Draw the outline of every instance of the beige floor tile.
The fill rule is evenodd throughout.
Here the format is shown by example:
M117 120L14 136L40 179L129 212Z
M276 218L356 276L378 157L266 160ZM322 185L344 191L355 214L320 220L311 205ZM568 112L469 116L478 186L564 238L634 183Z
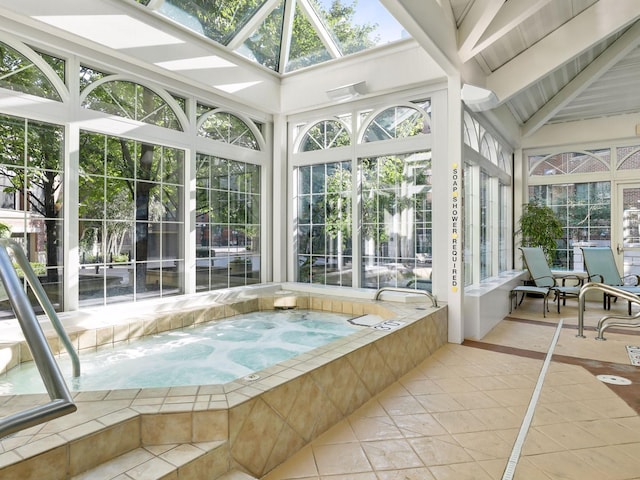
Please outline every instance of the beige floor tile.
M473 461L473 459L460 444L456 442L454 438L448 435L442 436L424 437L408 440L416 452L427 467L438 465L446 465Z
M428 468L423 468L403 469L391 471L382 471L376 472L377 474L378 480L435 480L435 479Z
M469 463L459 463L448 465L443 465L430 467L431 471L437 480L493 480L491 476L487 473L475 462Z
M423 467L424 465L411 446L406 440L384 440L373 442L363 442L362 446L369 461L375 470L389 470L419 467Z
M485 394L500 405L505 407L523 405L528 405L530 402L534 386L530 388L514 388L499 390L494 390L486 391Z
M573 452L584 464L590 466L596 471L606 472L606 478L613 480L622 480L634 477L640 474L640 458L637 456L629 456L615 446L606 446L604 447L594 448L579 450Z
M455 401L452 395L446 393L440 394L420 395L415 397L424 407L426 411L431 413L440 412L446 412L463 410L464 408L462 405Z
M372 468L360 444L342 444L338 445L320 445L312 447L317 467L321 477L328 475L340 475L371 472Z
M393 417L394 422L405 438L441 435L447 434L447 431L437 421L431 414L425 413L426 414L408 415L398 415Z
M317 469L312 447L308 446L302 449L285 462L263 477L262 480L279 480L319 478L318 470Z
M369 441L398 438L402 438L403 435L393 421L388 417L373 417L369 418L365 417L358 417L350 419L350 424L356 436L359 441Z
M433 380L425 378L421 378L419 379L414 379L410 380L402 379L400 380L408 392L412 395L423 395L430 394L445 393Z
M511 411L501 407L496 408L484 408L468 410L485 425L492 429L499 429L518 428L522 423L522 415L515 414Z
M513 477L514 480L556 480L557 477L551 477L541 470L526 457L521 457L517 463ZM493 478L502 478L500 476Z
M635 424L639 422L627 422L627 419L603 419L591 421L578 422L577 425L600 439L607 444L612 445L640 442L640 431Z
M348 420L343 420L329 429L319 437L312 442L316 445L322 445L346 443L350 443L359 442Z
M605 441L592 433L577 425L572 423L558 423L560 424L545 425L534 428L554 440L568 450L602 446L607 445Z
M565 447L540 431L536 428L530 428L527 433L524 444L522 447L522 455L526 456L531 455L536 455L546 453L556 452L565 450Z
M471 412L462 410L464 411L448 412L438 412L432 413L434 417L450 434L475 432L487 430L487 425Z
M590 465L584 463L580 457L576 456L573 452L564 451L525 457L532 465L540 470L553 479L599 480L608 479L606 471L597 470Z
M383 394L378 400L389 416L398 415L404 415L426 413L425 407L417 400L413 396L389 397Z
M507 459L511 453L513 444L505 441L501 436L494 432L479 432L453 435L453 437L475 461L495 459Z
M452 376L454 377L441 378L437 378L433 381L444 391L450 394L454 393L467 392L472 392L477 391L477 388L463 378Z

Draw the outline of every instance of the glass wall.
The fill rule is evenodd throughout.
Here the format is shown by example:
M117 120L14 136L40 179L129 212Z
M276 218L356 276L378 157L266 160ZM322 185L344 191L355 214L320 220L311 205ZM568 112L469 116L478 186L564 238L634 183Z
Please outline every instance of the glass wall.
M611 238L611 182L591 182L589 183L570 183L555 185L538 185L529 187L529 200L550 206L563 225L564 233L563 238L557 239L557 249L553 263L553 268L564 270L582 269L582 264L576 265L573 256L579 252L579 247L588 246L609 246Z
M298 221L297 232L298 258L297 281L305 283L317 283L348 286L352 286L352 184L351 165L348 161L299 167L297 171L297 217Z
M80 291L80 305L106 304L183 293L184 251L182 245L184 222L184 176L183 172L184 152L176 149L88 132L81 132L80 143L79 217Z
M263 132L266 115L258 112L263 122L254 121L245 113L235 113L229 107L211 106L213 100L173 93L158 84L151 86L131 74L88 65L96 59L68 59L41 54L22 44L13 47L0 41L0 89L13 91L32 106L34 118L55 118L58 123L24 118L25 107L16 115L0 113L0 233L12 236L22 245L57 311L136 301L259 282L264 267L261 252L261 187L263 169L270 168ZM74 68L80 95L70 93L66 80ZM197 270L186 272L186 261L196 263ZM10 306L4 301L0 308L13 317ZM195 185L193 198L184 190L189 185Z
M314 122L302 121L292 126L296 153L292 155L295 197L295 277L298 282L369 287L393 286L431 289L432 249L432 201L430 131L431 101L427 99L397 105L342 112L334 117Z
M529 177L528 199L551 207L563 225L564 235L556 240L557 248L552 267L561 270L583 270L580 247L597 246L607 246L611 244L612 231L611 214L613 173L616 164L620 162L613 158L614 149L610 148L583 149L570 150L553 153L528 154Z
M63 228L64 224L63 209L64 130L62 126L4 115L0 115L0 222L4 227L2 233L16 241L22 246L33 268L55 308L63 309L64 274L63 255L64 241ZM9 305L0 305L0 309L10 311Z
M511 194L512 188L511 165L512 152L509 146L494 132L483 126L481 122L469 112L465 110L463 128L465 168L464 173L464 248L465 286L478 284L511 268L512 262L512 230L511 213L512 209Z
M260 166L199 154L197 158L196 173L196 290L209 290L258 283L260 279L261 262L260 255Z
M410 154L376 157L360 160L362 184L362 249L363 261L362 270L363 286L374 288L386 286L431 288L432 247L431 162L430 151Z

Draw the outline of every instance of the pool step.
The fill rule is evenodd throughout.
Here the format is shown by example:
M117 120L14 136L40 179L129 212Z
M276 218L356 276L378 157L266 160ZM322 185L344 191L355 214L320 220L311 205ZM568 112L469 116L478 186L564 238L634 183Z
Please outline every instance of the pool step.
M137 448L116 457L78 475L71 477L71 480L94 480L133 479L155 480L168 479L196 479L211 480L221 478L227 478L230 462L227 441L147 446ZM243 479L243 477L228 477L229 480Z

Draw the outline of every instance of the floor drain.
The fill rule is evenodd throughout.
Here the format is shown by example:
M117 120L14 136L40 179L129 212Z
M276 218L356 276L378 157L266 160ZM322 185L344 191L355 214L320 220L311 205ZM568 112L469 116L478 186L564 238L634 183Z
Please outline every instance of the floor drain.
M629 379L622 377L611 375L597 375L597 379L605 383L617 385L629 385L632 383Z
M254 381L259 379L260 377L259 375L255 374L251 374L244 377L244 380L249 381Z

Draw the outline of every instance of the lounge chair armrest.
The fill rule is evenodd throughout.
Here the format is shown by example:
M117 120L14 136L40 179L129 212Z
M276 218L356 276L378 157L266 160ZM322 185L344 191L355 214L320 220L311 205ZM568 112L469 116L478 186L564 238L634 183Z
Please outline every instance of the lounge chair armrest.
M532 279L537 285L537 282L543 279L549 279L553 281L555 286L555 278L552 276L544 275L546 276L535 277L531 277L531 281Z
M572 274L569 274L565 275L556 275L555 278L557 280L562 280L562 286L566 286L566 280L570 280L576 283L575 284L570 286L582 286L584 283L584 278L577 275Z
M623 282L625 285L629 285L636 286L640 285L640 275L630 274L622 277ZM625 280L626 279L633 279L634 284L633 282L628 284Z
M587 278L588 281L600 282L601 284L603 281L603 276L599 274L592 274L594 275L589 275Z

